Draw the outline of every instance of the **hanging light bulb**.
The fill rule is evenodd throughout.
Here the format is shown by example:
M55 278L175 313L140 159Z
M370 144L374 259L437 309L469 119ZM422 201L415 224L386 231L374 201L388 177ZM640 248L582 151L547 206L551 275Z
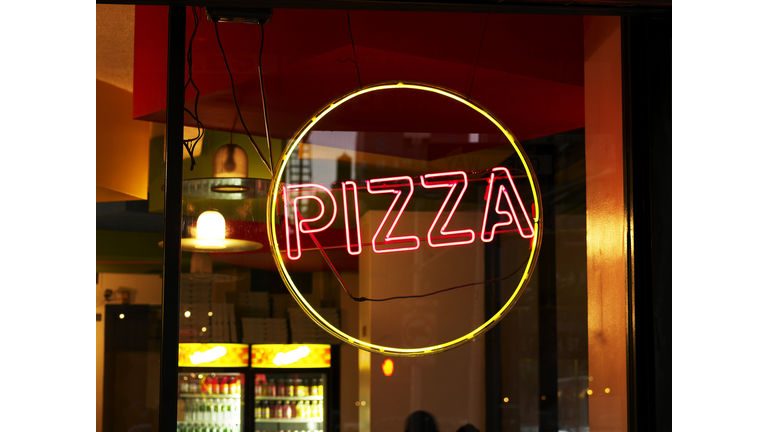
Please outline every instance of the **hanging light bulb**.
M239 146L233 143L222 146L217 150L213 158L213 176L217 178L248 177L248 158L246 152Z
M261 249L264 246L260 243L248 240L232 239L226 239L226 222L223 216L219 212L212 210L201 213L197 220L195 238L181 238L181 244L182 250L196 252L238 252ZM163 241L158 244L162 247Z
M209 210L204 212L198 217L197 224L197 230L196 237L198 241L196 247L198 249L225 249L225 241L226 226L224 218L218 211Z

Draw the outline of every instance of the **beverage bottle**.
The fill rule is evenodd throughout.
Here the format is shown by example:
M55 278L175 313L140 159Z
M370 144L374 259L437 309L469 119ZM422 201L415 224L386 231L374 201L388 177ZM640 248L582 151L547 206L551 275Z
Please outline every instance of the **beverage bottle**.
M218 412L218 422L221 423L225 422L227 418L226 415L227 407L226 409L226 404L227 400L223 399L219 399L217 402Z
M180 393L184 394L189 393L189 381L188 377L184 376L181 382L180 389Z
M272 378L268 380L267 389L267 395L270 396L277 396L277 390L275 380Z
M317 401L318 404L317 415L318 418L322 418L324 417L324 413L323 402L321 401Z
M306 410L306 405L305 401L299 401L296 407L297 415L297 417L302 418L303 418L307 417Z
M322 378L318 379L317 391L317 395L322 396L323 394L323 378L321 377Z
M264 390L264 386L263 381L259 381L257 377L255 384L255 395L258 396L266 395L266 393Z
M299 379L296 379L296 396L302 397L307 395L306 394L304 390L302 378L297 378Z
M317 379L312 379L311 384L310 390L310 394L314 396L318 395L318 388Z
M220 390L222 394L229 394L230 392L230 381L228 377L224 377L221 379Z
M262 418L268 419L271 418L270 406L269 405L268 401L263 401L262 412Z
M292 402L288 401L286 401L284 405L284 410L283 417L286 418L293 418L294 416L294 406Z
M312 406L312 410L311 417L315 418L319 417L319 401L314 401Z
M292 398L295 394L295 388L294 381L291 377L286 380L286 395Z
M192 393L198 393L199 389L198 383L198 379L196 378L192 378L190 383L189 386L189 392Z
M220 386L219 379L214 377L211 378L212 393L215 394L220 394Z
M203 399L197 399L197 412L196 421L201 422L205 420L206 415L204 401Z
M281 401L277 401L275 405L275 418L283 418L283 406Z
M278 379L277 384L277 393L276 395L280 397L284 397L285 395L285 383L283 379Z
M261 419L263 416L262 412L263 412L262 404L259 402L258 401L255 405L254 410L254 418L259 419Z

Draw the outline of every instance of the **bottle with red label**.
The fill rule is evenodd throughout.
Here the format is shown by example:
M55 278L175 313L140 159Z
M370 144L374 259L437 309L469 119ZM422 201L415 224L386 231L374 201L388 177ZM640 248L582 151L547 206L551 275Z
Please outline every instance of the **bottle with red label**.
M261 396L266 395L266 391L265 390L263 381L259 380L259 378L256 378L255 387L255 395L257 396Z
M277 396L277 387L274 379L270 378L268 381L267 388L267 396Z

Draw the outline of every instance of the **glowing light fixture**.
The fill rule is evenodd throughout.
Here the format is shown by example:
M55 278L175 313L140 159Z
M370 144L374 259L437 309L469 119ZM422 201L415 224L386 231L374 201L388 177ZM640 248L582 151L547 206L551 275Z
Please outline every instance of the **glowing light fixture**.
M194 365L198 365L202 363L208 363L219 359L227 354L227 349L222 346L217 346L215 347L203 352L197 351L189 355L190 362Z
M226 239L226 222L223 216L217 211L210 210L202 213L197 219L196 238L181 238L181 247L183 251L202 252L237 252L255 250L262 248L262 244L253 241L237 239ZM158 244L162 247L163 241Z
M278 366L282 366L294 363L309 355L311 351L307 345L303 345L292 351L285 353L281 352L277 354L273 360L273 363Z
M394 369L394 363L392 359L386 359L382 364L382 370L384 374L384 375L388 377L393 375Z
M491 328L501 320L519 298L531 278L541 245L542 202L539 187L532 166L519 142L499 119L486 109L466 96L439 86L414 82L399 81L375 84L355 90L334 100L321 109L297 131L288 143L280 160L276 165L267 200L267 230L272 254L278 269L288 289L299 305L312 320L335 337L362 350L385 355L411 357L440 353L467 343ZM292 186L283 180L287 170L289 160L310 131L322 118L348 101L371 92L415 90L439 95L470 108L494 125L504 136L515 152L526 175L525 189L530 191L533 200L532 219L525 212L522 219L517 215L500 209L499 205L502 200L511 207L513 202L520 203L520 196L514 185L511 193L505 188L500 188L496 201L496 212L506 216L506 220L493 225L491 237L480 238L486 242L490 241L496 229L506 225L515 225L523 238L530 238L530 251L521 277L516 287L507 300L493 316L473 330L455 339L431 346L412 348L383 346L361 340L344 332L330 323L313 308L296 286L286 265L286 258L293 261L300 258L299 233L311 233L314 229L305 225L310 220L296 221L295 239L288 235L281 246L278 240L278 224L281 220L278 210L285 204L278 201L281 196L287 198ZM359 236L353 241L349 221L345 220L347 235L347 250L352 255L358 254L361 249ZM397 202L403 193L392 189L372 189L372 179L365 182L369 193L394 194ZM381 250L372 240L374 252L388 252L418 248L418 238L405 237L415 243L407 247ZM349 199L355 200L356 195L348 197L347 184L342 184L342 191L345 218ZM498 177L511 178L507 169L497 167L492 171L493 181ZM429 186L446 187L439 180L425 177ZM411 191L403 199L405 203L413 190L413 182L407 177ZM295 242L299 247L297 253L293 254L293 247L289 242ZM393 239L391 230L384 235L389 241ZM283 256L280 249L287 250L287 256ZM335 216L335 197L332 201ZM490 212L490 207L486 206L485 213ZM394 208L390 206L387 217ZM382 231L380 225L377 235ZM445 232L445 224L441 230ZM396 178L378 179L391 180Z

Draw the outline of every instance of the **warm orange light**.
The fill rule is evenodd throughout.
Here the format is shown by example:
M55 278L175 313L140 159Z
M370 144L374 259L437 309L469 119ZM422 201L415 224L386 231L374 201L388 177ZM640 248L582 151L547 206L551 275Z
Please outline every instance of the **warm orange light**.
M201 247L212 248L224 248L225 246L224 241L226 228L225 227L225 219L219 212L213 211L205 211L198 217L197 224L197 234L196 236L201 246Z
M386 359L382 364L382 370L384 374L384 375L388 377L392 375L394 371L394 364L393 360L390 359Z

